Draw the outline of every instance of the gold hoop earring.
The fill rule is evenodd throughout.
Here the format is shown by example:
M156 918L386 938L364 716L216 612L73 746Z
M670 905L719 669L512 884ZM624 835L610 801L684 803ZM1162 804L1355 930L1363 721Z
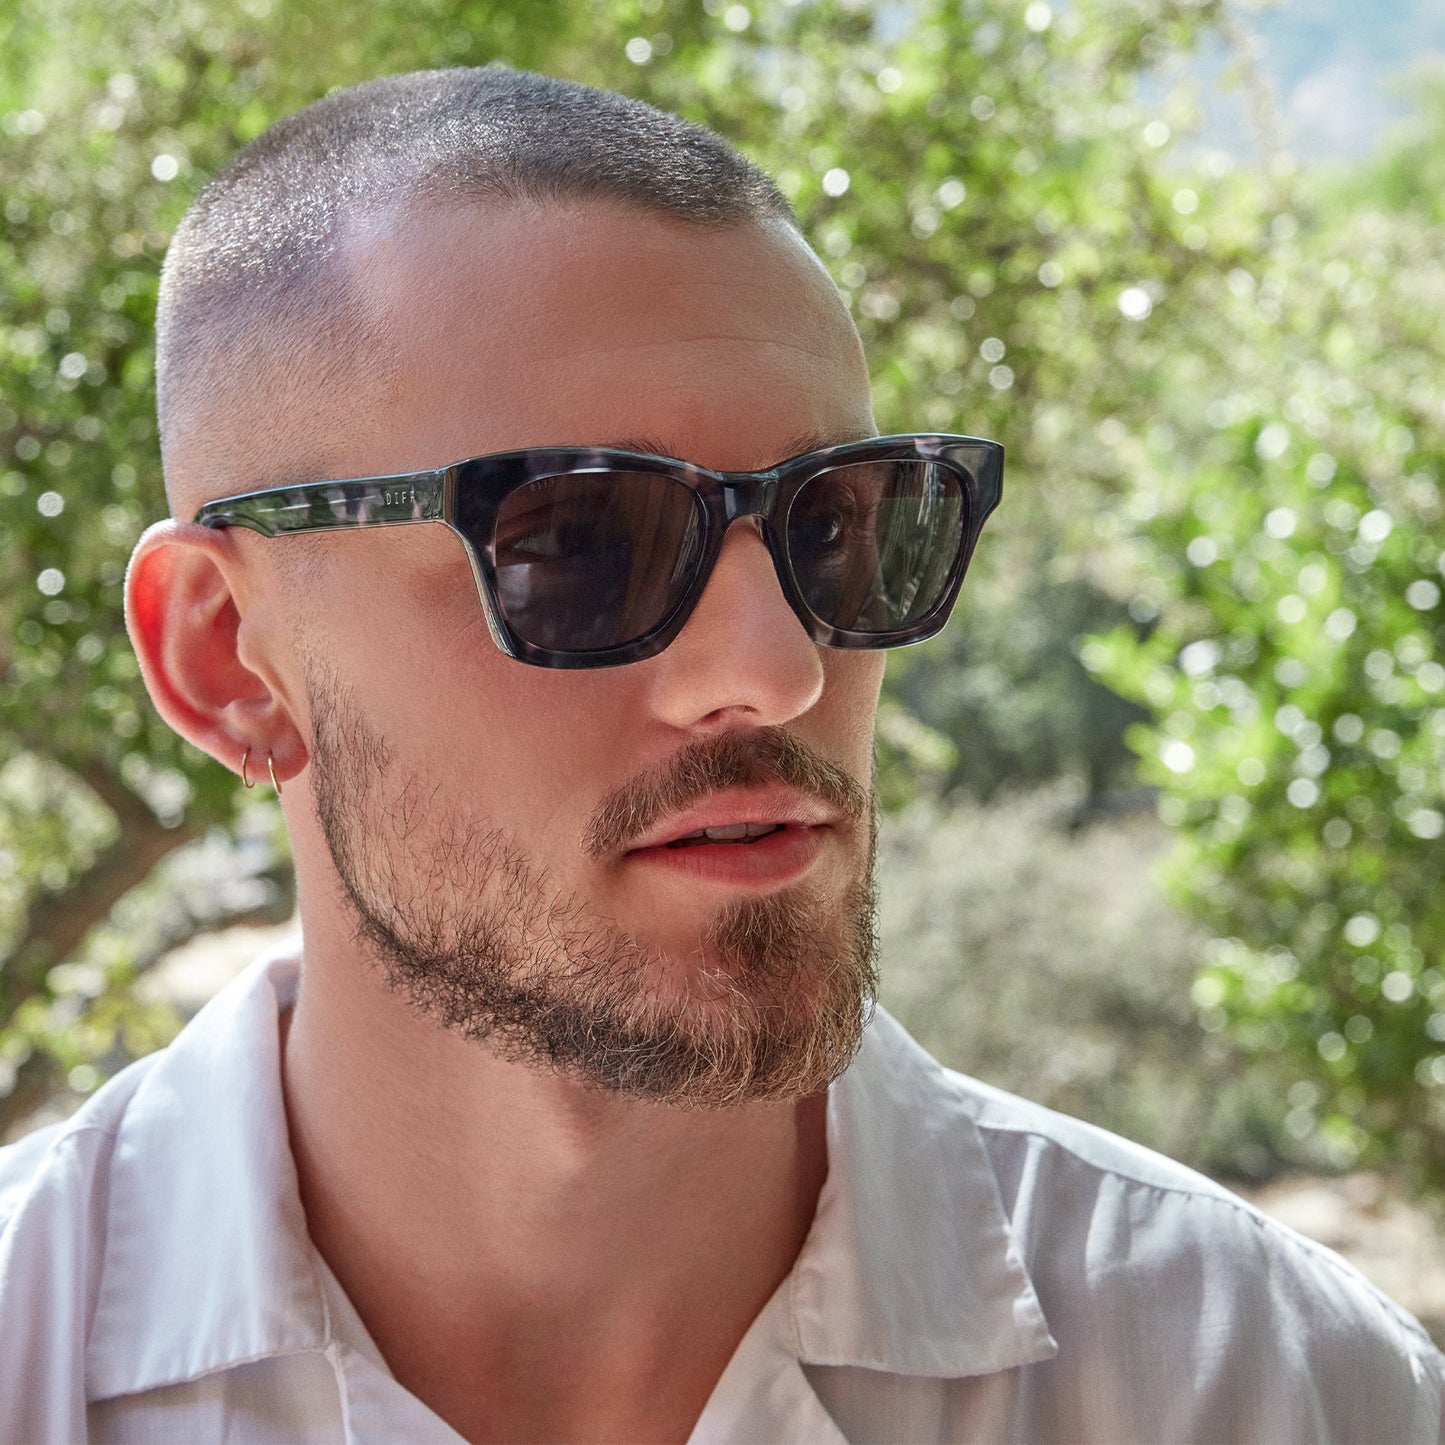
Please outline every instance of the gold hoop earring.
M272 755L268 752L267 761L268 771L272 785L278 797L282 795L282 786L275 774Z
M248 762L251 749L248 747L243 752L240 765L241 777L244 785L248 790L254 788L254 782L250 778L248 774Z

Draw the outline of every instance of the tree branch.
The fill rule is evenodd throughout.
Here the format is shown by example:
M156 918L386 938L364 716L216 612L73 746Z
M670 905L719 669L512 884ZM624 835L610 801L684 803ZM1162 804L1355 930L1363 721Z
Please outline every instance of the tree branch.
M46 970L76 953L92 929L104 921L119 898L146 879L161 859L198 836L201 828L193 822L167 828L144 802L99 764L89 763L74 770L116 816L118 828L116 838L84 873L59 894L41 896L31 906L23 933L0 961L0 975L5 979L4 1001L7 1014L40 988Z

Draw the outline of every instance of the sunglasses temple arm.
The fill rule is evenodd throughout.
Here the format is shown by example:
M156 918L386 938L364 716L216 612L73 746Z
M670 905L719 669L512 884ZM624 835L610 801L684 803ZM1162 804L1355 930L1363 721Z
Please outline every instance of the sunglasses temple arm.
M450 468L432 472L277 488L219 500L201 507L195 522L215 529L239 525L269 537L293 533L443 520L452 479Z

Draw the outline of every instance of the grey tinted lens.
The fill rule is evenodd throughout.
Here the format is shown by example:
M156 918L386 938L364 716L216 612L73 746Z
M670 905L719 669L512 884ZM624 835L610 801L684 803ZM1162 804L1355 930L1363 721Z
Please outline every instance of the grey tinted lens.
M703 516L695 492L682 483L649 473L602 471L539 479L510 494L499 509L495 541L496 583L500 609L513 631L530 644L556 651L597 651L637 640L662 623L676 605L696 567L702 546Z
M960 479L950 466L934 461L904 460L845 464L813 478L798 491L790 509L787 527L790 558L799 587L810 610L823 621L842 630L879 633L905 628L927 617L942 601L963 542L965 508Z

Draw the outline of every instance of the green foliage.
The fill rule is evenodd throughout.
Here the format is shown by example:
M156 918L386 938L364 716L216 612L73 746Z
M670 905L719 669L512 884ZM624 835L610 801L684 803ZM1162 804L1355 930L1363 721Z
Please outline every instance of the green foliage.
M1445 354L1436 322L1445 298L1445 236L1415 216L1365 212L1342 222L1276 226L1277 241L1252 269L1230 273L1213 312L1223 368L1196 404L1207 427L1190 431L1187 471L1142 439L1140 488L1153 515L1140 540L1151 630L1118 629L1087 644L1084 660L1115 687L1150 707L1153 721L1133 734L1144 775L1162 788L1161 813L1181 835L1168 875L1174 897L1216 933L1194 993L1204 1022L1292 1071L1290 1130L1324 1144L1338 1164L1386 1160L1435 1190L1445 1188L1445 732L1445 561L1440 480L1445 463Z

